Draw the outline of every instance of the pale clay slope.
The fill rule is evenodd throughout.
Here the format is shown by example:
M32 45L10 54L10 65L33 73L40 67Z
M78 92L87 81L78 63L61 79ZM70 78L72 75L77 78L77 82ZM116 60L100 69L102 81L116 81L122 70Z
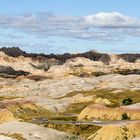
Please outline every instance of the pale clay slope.
M0 140L17 140L13 138L11 138L6 136L0 135Z
M88 91L94 89L98 89L117 90L136 90L140 89L140 75L130 75L126 76L115 74L112 75L109 75L97 77L80 78L80 77L73 76L69 76L59 79L48 79L41 81L35 82L35 81L24 78L20 79L6 79L0 78L0 88L1 86L0 93L4 96L23 97L25 101L26 100L32 101L39 105L43 106L44 108L48 108L48 110L51 110L56 111L55 109L56 107L59 112L63 111L70 104L76 102L81 102L90 101L94 98L94 95L89 97L83 97L83 95L75 95L72 99L71 97L65 98L67 97L58 100L57 98L63 97L64 96L71 92L76 91ZM79 99L80 96L81 100L81 101Z
M132 140L140 140L140 137L135 137L137 138L133 138Z
M15 122L12 122L0 124L0 133L2 133L9 134L7 133L13 134L15 133L23 135L24 138L28 140L39 140L37 139L42 140L69 140L73 138L73 140L80 140L80 138L76 137L72 136L74 135L66 134L66 133L55 130L49 128L45 128L34 124L22 122L18 122L14 121Z
M138 137L140 137L140 123L135 123L137 124L130 124L127 126L105 126L103 127L95 133L88 138L88 140L127 140L125 139L129 140L138 140L137 136ZM136 139L135 138L136 136Z

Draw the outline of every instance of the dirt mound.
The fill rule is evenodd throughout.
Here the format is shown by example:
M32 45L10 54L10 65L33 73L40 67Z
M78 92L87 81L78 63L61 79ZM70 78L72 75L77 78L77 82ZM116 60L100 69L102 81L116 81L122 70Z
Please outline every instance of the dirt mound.
M86 119L98 119L107 120L105 119L110 120L119 120L123 119L123 115L124 113L127 114L128 118L133 120L140 119L140 108L136 107L138 108L134 107L137 105L131 105L127 107L125 106L124 108L123 106L121 107L112 108L104 106L105 105L93 104L95 105L91 105L87 107L82 111L78 117L79 120Z
M140 136L140 123L135 123L137 124L131 124L127 126L105 126L103 127L95 133L88 138L88 140L132 140L133 138L138 137Z
M12 113L9 111L5 109L1 109L0 112L0 123L3 123L16 120Z

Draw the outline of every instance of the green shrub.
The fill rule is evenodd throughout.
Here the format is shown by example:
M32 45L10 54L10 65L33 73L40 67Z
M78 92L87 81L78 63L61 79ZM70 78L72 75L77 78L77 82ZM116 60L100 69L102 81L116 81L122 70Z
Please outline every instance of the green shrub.
M127 98L123 100L122 103L124 105L131 105L133 102L131 98Z
M122 116L122 120L130 120L130 117L126 114L128 113L123 113Z

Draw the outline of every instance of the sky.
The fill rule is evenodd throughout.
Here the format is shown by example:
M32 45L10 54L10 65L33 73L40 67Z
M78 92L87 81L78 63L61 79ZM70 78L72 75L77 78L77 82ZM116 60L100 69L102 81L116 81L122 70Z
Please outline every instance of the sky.
M140 10L139 6L140 4L140 0L0 0L0 47L13 47L11 46L19 47L27 52L44 53L50 54L51 53L59 54L66 53L73 53L84 52L94 50L101 52L114 53L140 53Z

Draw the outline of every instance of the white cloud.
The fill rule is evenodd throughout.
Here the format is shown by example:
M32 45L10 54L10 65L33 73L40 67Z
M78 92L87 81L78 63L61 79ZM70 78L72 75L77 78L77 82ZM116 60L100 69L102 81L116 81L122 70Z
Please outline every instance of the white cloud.
M100 13L93 15L86 16L84 17L85 21L87 24L88 25L92 27L97 27L112 28L140 28L140 20L138 19L127 16L124 15L117 12L109 13L104 12Z
M32 34L43 37L44 38L53 36L70 38L85 39L89 40L108 41L117 41L122 39L122 36L125 37L125 35L134 36L140 37L140 19L138 19L131 17L115 12L110 13L102 12L103 13L99 13L92 15L90 15L79 17L62 16L56 15L52 13L43 13L29 14L16 16L4 15L0 15L0 28L6 28L19 30L27 33Z

